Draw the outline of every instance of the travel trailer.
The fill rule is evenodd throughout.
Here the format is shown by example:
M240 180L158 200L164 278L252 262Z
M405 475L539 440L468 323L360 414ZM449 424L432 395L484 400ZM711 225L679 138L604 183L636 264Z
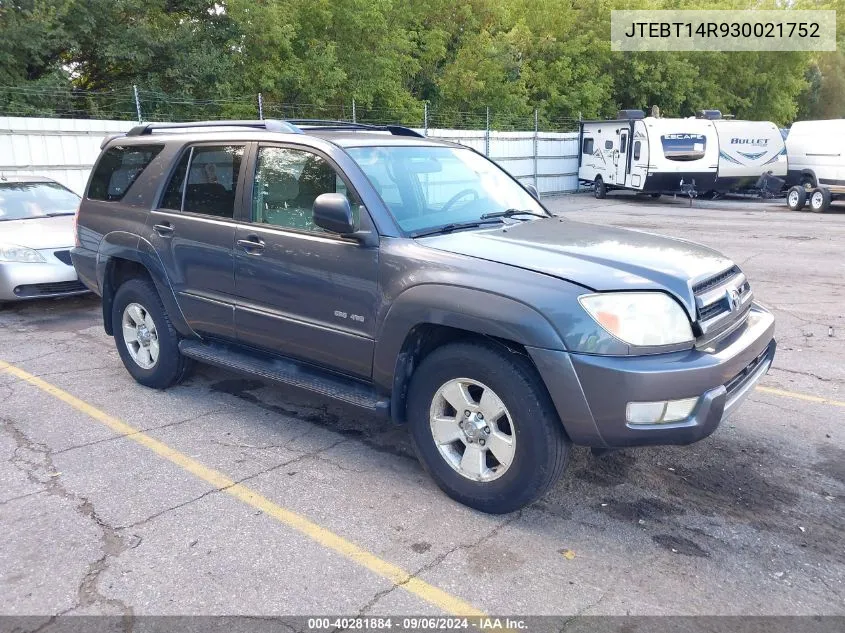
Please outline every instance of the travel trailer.
M845 119L802 121L794 123L790 128L786 141L788 163L787 182L792 185L787 194L787 203L792 210L802 210L807 203L810 211L823 212L828 209L832 200L845 196Z
M616 120L580 122L579 181L593 185L596 198L603 198L610 189L627 189L655 195L665 192L683 192L692 196L697 191L708 191L713 189L717 177L719 146L713 121L699 118L682 119L646 117L641 110L624 110L619 112Z
M704 110L695 118L663 118L645 117L641 110L622 110L613 121L583 121L580 128L581 149L579 167L579 181L594 185L596 197L603 197L609 189L627 189L654 194L680 192L693 196L700 192L717 192L737 191L754 187L763 174L785 179L787 171L787 158L782 135L774 123L723 119L717 110Z
M787 177L787 153L782 135L778 127L772 122L714 118L713 123L718 138L719 152L717 175L714 190L719 192L744 190L755 187L757 182L762 175L771 172L771 176L783 179Z

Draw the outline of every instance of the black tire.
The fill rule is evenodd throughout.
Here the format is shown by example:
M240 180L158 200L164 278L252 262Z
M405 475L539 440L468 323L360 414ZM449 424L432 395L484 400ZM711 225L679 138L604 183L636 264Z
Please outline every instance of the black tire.
M651 193L650 195L652 199L658 199L660 198L662 194L658 192L653 192L655 193Z
M800 185L808 192L813 189L817 186L815 179L812 175L808 174L804 174L801 176Z
M787 204L790 210L799 211L803 209L806 203L807 195L806 189L800 185L792 186L787 193Z
M151 388L163 389L179 383L185 378L192 365L191 361L180 353L178 347L179 337L168 316L158 293L151 281L139 278L135 278L127 281L120 286L115 294L112 311L112 321L115 341L118 352L127 370L138 383ZM128 349L122 325L124 309L132 303L136 303L143 307L154 322L159 349L157 360L151 368L144 368L134 360Z
M600 176L595 179L594 184L594 195L596 199L602 199L606 198L607 192L607 187Z
M503 348L476 343L456 343L439 348L426 357L412 376L407 405L411 434L418 457L439 487L448 495L459 502L484 512L499 514L517 510L541 496L558 480L568 460L570 444L556 411L538 373L527 358ZM480 382L492 389L504 404L513 422L511 429L515 436L515 449L513 460L502 475L491 481L475 481L461 474L443 457L434 440L429 417L433 400L439 389L449 381L458 378L465 378Z
M832 195L829 189L825 187L820 187L811 191L809 195L809 207L812 212L819 213L824 213L829 209L832 201Z

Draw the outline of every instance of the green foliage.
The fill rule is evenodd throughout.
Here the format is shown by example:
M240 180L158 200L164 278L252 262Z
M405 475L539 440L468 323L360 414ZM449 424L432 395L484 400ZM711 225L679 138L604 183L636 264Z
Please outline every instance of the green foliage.
M350 117L352 99L357 103L359 120L420 122L424 101L431 107L432 125L483 124L488 106L496 128L527 127L537 109L544 128L564 120L612 115L617 109L658 105L666 116L688 116L703 108L717 108L740 117L772 120L782 125L800 117L845 116L845 55L837 53L620 53L609 50L610 11L615 8L772 8L781 0L776 0L609 0L347 0L0 0L0 112L14 114L57 114L63 116L134 116L132 85L140 87L145 118L255 117L257 92L263 94L267 116ZM841 34L845 0L791 0L795 8L838 8Z

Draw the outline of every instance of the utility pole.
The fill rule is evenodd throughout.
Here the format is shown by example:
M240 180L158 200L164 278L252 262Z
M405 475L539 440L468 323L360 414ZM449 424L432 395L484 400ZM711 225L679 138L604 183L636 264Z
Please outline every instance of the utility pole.
M263 120L264 118L263 107L263 98L262 93L258 92L258 112L259 120Z
M423 126L424 136L426 136L427 138L428 132L428 103L426 100L424 103L424 117Z
M352 100L352 121L353 123L357 123L357 119L356 104L354 97Z
M142 123L142 115L138 90L137 85L133 84L133 88L135 104L136 108L138 123Z

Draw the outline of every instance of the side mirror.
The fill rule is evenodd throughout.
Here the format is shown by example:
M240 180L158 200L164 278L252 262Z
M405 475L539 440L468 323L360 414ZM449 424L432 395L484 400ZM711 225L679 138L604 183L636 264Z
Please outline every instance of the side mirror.
M524 189L526 189L534 198L539 200L539 193L536 187L532 184L523 184Z
M336 193L326 193L318 196L315 200L313 206L313 220L316 225L329 231L343 235L347 235L355 232L356 228L350 204L345 195Z

